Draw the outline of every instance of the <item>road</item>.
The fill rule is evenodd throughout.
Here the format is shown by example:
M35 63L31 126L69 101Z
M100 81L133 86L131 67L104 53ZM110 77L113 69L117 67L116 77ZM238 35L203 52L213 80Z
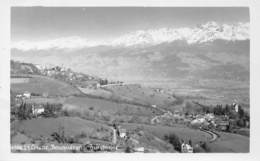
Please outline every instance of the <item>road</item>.
M156 107L154 108L156 108L160 110L162 111L160 112L165 112L161 115L158 115L154 117L151 119L151 123L154 124L154 122L157 118L162 117L164 117L165 114L173 115L172 112L165 109L160 108ZM217 140L216 139L220 136L218 135L214 132L202 129L200 129L201 131L206 133L210 135L211 136L211 140L210 138L209 142L213 142Z
M211 141L210 139L209 142L212 142L216 141L216 140L219 136L214 132L206 130L200 129L202 131L207 133L211 135L212 139L211 137Z

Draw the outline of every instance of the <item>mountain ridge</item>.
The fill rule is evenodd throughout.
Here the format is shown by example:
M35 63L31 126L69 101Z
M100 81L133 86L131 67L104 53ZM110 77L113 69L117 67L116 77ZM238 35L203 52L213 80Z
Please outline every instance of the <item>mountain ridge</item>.
M241 22L234 24L219 24L213 21L211 21L204 24L197 25L196 27L190 28L186 27L180 28L164 28L156 29L140 30L132 32L127 33L116 38L110 41L93 41L83 38L79 36L66 37L38 42L25 41L13 42L11 48L25 51L32 50L62 49L68 49L75 50L84 48L88 48L101 46L122 47L137 47L157 45L163 43L168 43L181 40L185 41L189 44L199 44L203 43L212 42L219 39L222 40L231 41L250 40L249 27L249 23L241 23Z

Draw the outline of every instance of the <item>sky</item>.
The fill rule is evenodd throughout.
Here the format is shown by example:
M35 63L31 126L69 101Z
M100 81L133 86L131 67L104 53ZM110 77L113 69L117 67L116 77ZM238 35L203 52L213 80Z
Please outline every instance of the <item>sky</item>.
M138 30L155 29L165 27L175 28L180 27L191 27L211 21L215 21L219 23L226 23L249 22L249 9L244 7L243 8L239 7L206 7L202 8L196 7L84 7L11 7L11 40L15 42L24 40L29 41L41 41L55 39L63 37L79 36L80 37L96 41L112 39L128 32L132 32Z

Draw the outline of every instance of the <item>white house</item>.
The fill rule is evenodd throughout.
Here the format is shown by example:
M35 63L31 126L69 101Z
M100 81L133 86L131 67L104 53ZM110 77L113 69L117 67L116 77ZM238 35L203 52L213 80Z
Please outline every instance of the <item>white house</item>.
M22 96L23 95L20 94L16 95L16 98L21 98Z
M156 105L152 105L153 108L156 108L158 106Z
M205 115L205 119L209 121L213 120L215 118L214 114L210 113Z
M24 92L23 96L26 98L31 98L31 92L30 94L27 90L26 92Z
M100 88L101 87L100 83L97 83L96 86L96 88Z
M136 147L135 146L134 151L139 152L144 152L145 151L144 147Z
M193 147L190 145L183 142L181 146L181 152L184 153L193 153Z
M44 113L44 108L43 107L37 108L33 105L32 110L32 112L33 116L37 116L36 117L41 114Z
M126 137L126 129L119 129L119 134L120 132L119 136L122 138Z

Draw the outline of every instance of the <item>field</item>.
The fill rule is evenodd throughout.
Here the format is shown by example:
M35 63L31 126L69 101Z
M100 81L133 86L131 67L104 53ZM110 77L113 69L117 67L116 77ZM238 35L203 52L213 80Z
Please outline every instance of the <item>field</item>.
M31 76L33 77L29 79L29 81L18 83L11 83L11 89L16 92L21 93L27 91L32 93L43 94L43 93L49 96L65 96L81 94L81 93L78 89L71 86L65 83L48 77L40 76ZM20 78L23 79L25 78Z
M112 97L112 92L105 90L98 88L100 89L94 89L84 88L78 87L79 90L85 94L94 96L106 98L108 99Z
M162 139L164 139L164 136L173 133L179 136L179 137L187 142L190 138L193 142L193 143L197 143L200 141L208 141L211 137L210 135L199 130L189 128L181 125L177 125L173 127L157 125L157 126L134 124L124 124L124 127L131 129L138 127L141 127L139 128L144 129L145 132L148 133L152 134Z
M99 124L99 123L86 120L78 118L79 117L61 117L57 118L42 118L29 120L13 122L11 128L15 131L21 133L29 138L34 139L36 139L40 137L48 138L50 139L52 133L57 132L63 128L64 129L64 133L66 137L74 137L83 133L88 137L92 137L101 138L106 136L110 136L111 131L109 127L103 124ZM102 129L103 131L98 132L98 129Z
M120 121L126 121L135 122L139 121L144 122L150 122L150 120L155 114L159 112L159 111L150 107L146 107L134 105L122 102L117 102L109 100L96 98L86 97L68 97L64 102L63 110L71 111L71 112L81 116L87 119L95 120L96 119L101 119L106 121L110 121L110 122L115 120Z
M132 85L116 86L109 86L104 89L106 89L112 92L114 96L119 98L120 99L138 103L146 105L150 105L167 106L177 100L171 95L162 91L155 91L155 89L143 87L137 84L130 84Z
M249 89L249 83L247 82L231 80L224 80L200 79L196 81L187 79L174 79L176 80L156 81L145 81L141 84L148 87L160 87L164 89L169 89L169 93L173 93L181 97L185 100L190 101L196 101L206 105L226 104L230 104L234 102L241 104L244 108L248 109L250 108Z
M210 148L213 152L225 153L229 153L236 152L245 153L249 152L249 137L244 136L235 134L225 133L221 132L223 133L220 133L220 138L215 142L209 144Z

